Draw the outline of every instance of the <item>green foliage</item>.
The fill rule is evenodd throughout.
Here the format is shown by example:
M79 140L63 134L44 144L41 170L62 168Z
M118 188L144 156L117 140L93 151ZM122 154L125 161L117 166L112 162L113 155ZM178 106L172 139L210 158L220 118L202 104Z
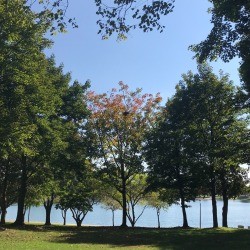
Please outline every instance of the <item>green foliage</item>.
M242 90L234 87L226 75L221 72L219 77L212 73L212 68L207 65L200 65L198 74L190 73L183 75L183 80L176 86L176 93L167 103L166 110L162 112L162 117L159 121L156 127L149 135L148 142L146 148L146 155L150 171L149 173L151 185L155 186L175 189L179 191L180 198L186 201L193 200L197 195L199 190L207 190L204 192L210 192L213 200L214 213L216 212L216 199L215 201L216 190L227 199L237 195L242 192L242 188L245 184L245 173L238 165L248 162L249 136L248 121L246 109L242 109L242 99L238 98L241 94ZM217 217L215 213L214 221Z
M196 56L200 63L207 59L213 60L219 57L226 62L230 61L233 57L240 57L242 61L240 67L240 74L246 90L250 93L250 58L249 54L250 50L250 4L248 0L226 0L222 1L218 0L209 0L214 6L210 9L210 13L212 13L212 17L211 22L213 26L211 32L204 41L197 45L190 47L196 52Z
M188 133L190 151L189 158L199 168L198 175L202 181L201 186L204 190L208 188L212 198L214 227L217 227L217 217L216 194L222 194L224 203L223 215L226 216L227 212L227 204L228 198L238 195L245 184L246 176L245 171L242 170L239 165L247 162L246 157L248 153L249 143L249 131L248 127L249 121L246 113L246 109L242 109L242 99L237 98L241 95L242 90L233 86L227 75L222 72L217 76L212 73L212 68L207 65L202 65L198 66L199 74L190 73L183 75L183 79L177 87L177 95L183 108L184 118L189 121L189 125L186 130ZM226 217L224 219L223 226L227 226Z
M77 226L81 226L82 222L89 211L92 211L93 207L93 205L97 203L99 201L98 186L97 182L93 179L87 178L89 179L83 179L79 180L76 175L76 179L71 180L66 184L68 185L64 187L64 193L61 193L60 196L57 206L57 208L61 208L59 209L64 210L70 209L72 213L72 215L76 222Z
M132 29L138 28L143 30L144 32L148 32L156 29L162 32L165 26L161 25L160 21L161 15L166 15L172 12L174 0L170 0L166 1L164 0L148 2L145 1L142 5L139 1L131 0L125 0L112 1L112 3L105 4L105 0L95 0L96 5L98 8L97 14L102 18L97 21L100 29L98 33L102 34L103 39L106 39L114 33L118 33L118 40L122 40L126 38L127 33Z

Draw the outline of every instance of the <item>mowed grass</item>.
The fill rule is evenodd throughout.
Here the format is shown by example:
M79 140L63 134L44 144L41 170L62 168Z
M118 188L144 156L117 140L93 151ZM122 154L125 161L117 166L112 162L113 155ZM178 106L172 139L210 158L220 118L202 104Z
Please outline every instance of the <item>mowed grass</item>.
M119 227L87 227L77 228L74 226L53 226L47 227L40 225L28 225L18 228L11 225L7 225L7 230L0 232L0 249L8 250L21 249L28 249L32 250L41 249L45 250L62 249L163 249L214 249L250 249L250 230L230 229L221 228L219 229L187 229L175 228L171 229L131 228L124 229Z

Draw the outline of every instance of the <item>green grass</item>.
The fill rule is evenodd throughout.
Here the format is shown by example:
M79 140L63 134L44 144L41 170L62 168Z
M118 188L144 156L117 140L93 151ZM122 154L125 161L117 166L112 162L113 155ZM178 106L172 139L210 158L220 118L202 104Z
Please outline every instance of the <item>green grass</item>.
M33 250L40 249L44 250L63 249L121 249L161 249L159 250L172 249L176 250L183 249L241 249L250 249L250 230L228 229L221 228L219 229L182 229L178 228L170 229L166 229L132 228L123 229L118 227L83 227L79 229L73 226L55 226L47 227L40 225L29 225L17 228L7 224L7 230L0 232L0 249L8 250L9 249L28 249Z

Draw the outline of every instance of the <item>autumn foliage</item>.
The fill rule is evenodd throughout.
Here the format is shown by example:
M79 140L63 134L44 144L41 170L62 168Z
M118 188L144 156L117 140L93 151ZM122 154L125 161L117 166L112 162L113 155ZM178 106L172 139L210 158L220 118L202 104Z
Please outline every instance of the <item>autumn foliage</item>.
M88 96L89 102L89 108L92 114L88 122L88 132L91 139L93 160L103 180L113 186L122 194L123 200L123 221L122 225L126 227L126 194L127 186L136 175L144 172L143 157L141 152L146 132L152 127L157 116L161 99L160 95L142 94L141 88L131 92L126 84L119 82L119 89L112 89L112 91L104 94L97 94L93 92L89 92Z

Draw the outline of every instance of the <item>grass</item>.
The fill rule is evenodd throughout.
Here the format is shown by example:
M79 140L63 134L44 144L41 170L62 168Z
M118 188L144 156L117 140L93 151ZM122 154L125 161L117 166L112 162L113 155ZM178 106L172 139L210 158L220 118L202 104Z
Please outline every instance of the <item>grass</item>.
M187 229L175 228L171 229L131 228L124 229L117 227L83 227L79 229L74 226L53 226L47 227L40 225L27 225L23 227L15 227L10 224L6 226L7 230L0 232L0 249L8 250L23 249L39 249L43 250L64 249L114 249L137 249L141 250L148 249L157 249L161 250L170 249L176 250L183 249L250 249L250 230L230 229L221 228L217 229Z

